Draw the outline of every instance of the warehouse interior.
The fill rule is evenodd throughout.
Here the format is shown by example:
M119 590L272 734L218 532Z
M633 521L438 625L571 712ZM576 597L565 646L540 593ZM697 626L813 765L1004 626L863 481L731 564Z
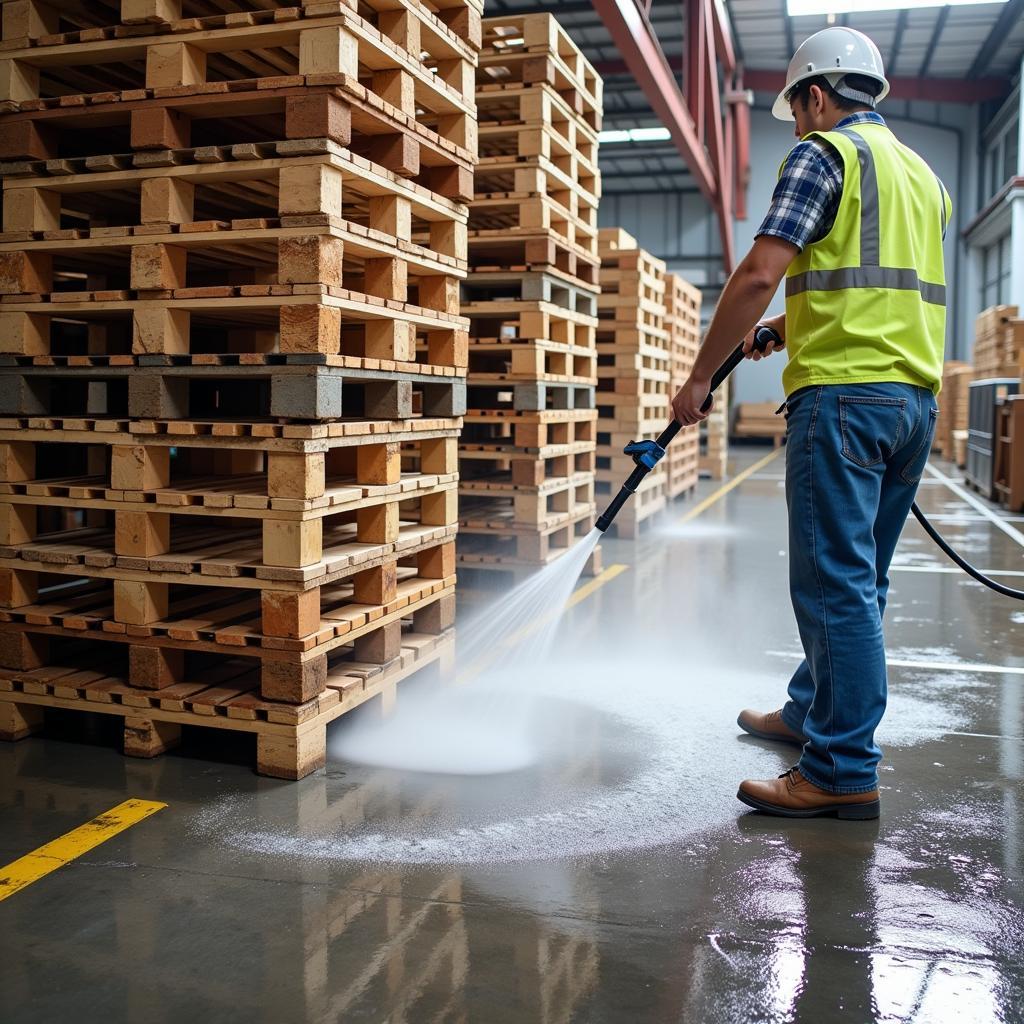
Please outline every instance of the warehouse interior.
M1024 156L1024 0L0 0L0 1008L0 1021L177 1021L568 1022L1007 1022L1024 1020ZM889 89L877 112L944 185L954 212L933 246L945 267L945 341L933 436L921 448L916 504L880 577L887 707L877 731L879 813L784 816L742 798L744 780L791 779L817 741L786 743L736 722L742 709L778 709L809 648L796 590L809 542L792 527L803 444L784 372L800 345L724 367L706 419L680 428L673 403L727 312L720 296L752 247L796 137L771 107L794 82L791 58L807 38L830 28L856 29L877 45ZM794 310L781 283L757 322Z

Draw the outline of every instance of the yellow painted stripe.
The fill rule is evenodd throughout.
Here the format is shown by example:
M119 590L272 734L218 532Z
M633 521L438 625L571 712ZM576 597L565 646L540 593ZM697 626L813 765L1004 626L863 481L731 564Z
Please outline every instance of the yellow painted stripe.
M782 448L778 448L740 473L691 509L686 514L680 518L679 523L685 523L694 519L716 503L745 480L766 466L781 453Z
M565 605L566 610L574 606L587 598L598 589L628 569L626 564L612 564L601 573L577 589Z
M164 803L134 799L129 799L75 829L0 869L0 902L27 886L61 867L147 817L166 807Z

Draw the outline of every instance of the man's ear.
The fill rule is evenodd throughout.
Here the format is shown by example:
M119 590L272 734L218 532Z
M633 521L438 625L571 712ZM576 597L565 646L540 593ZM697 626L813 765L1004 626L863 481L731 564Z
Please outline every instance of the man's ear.
M825 94L821 87L817 85L812 85L810 89L810 93L813 103L813 107L815 114L820 115L824 113L825 101Z

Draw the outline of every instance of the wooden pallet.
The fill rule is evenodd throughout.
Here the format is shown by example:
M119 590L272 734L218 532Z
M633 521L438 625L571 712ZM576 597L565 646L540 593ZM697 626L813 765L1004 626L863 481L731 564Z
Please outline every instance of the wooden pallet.
M598 372L597 503L612 498L635 467L632 459L621 452L629 441L655 438L663 430L669 415L669 388L672 367L669 334L665 327L665 296L664 263L642 250L632 236L618 228L602 228L599 234L602 291L599 301L599 325L597 334ZM667 460L660 461L649 474L614 524L620 537L636 537L640 523L664 508L670 482Z
M665 289L665 326L668 336L670 379L669 395L673 395L689 376L697 356L701 338L700 323L701 291L677 274L666 274L664 279ZM694 492L699 478L699 431L695 429L684 429L674 439L667 452L667 496L671 500Z
M407 500L453 482L457 476L456 428L438 425L433 429L389 433L385 442L368 433L313 446L298 445L289 450L280 448L210 446L187 437L175 439L173 453L168 443L146 444L148 437L136 437L133 444L102 442L94 435L87 443L68 443L68 438L44 434L44 440L26 440L0 430L0 501L20 506L44 505L56 509L127 511L301 522L374 507L389 500ZM18 542L31 538L23 532Z
M597 72L551 14L539 14L496 16L483 19L483 49L480 56L478 81L500 84L515 82L526 84L545 83L553 87L566 101L580 118L596 131L601 128L603 84Z
M180 740L183 725L255 733L257 740L256 769L260 774L287 779L300 779L326 764L326 726L339 716L378 696L387 704L393 703L397 684L425 667L452 656L452 634L418 634L408 622L401 633L399 654L387 665L358 661L355 655L336 661L327 674L323 691L297 706L263 699L258 693L254 674L243 666L226 665L217 672L186 679L159 690L146 690L130 684L125 674L113 674L104 668L82 668L98 661L72 649L70 662L47 662L22 669L0 668L0 740L19 740L43 728L46 708L117 715L124 719L124 753L129 756L154 757L174 747Z
M476 97L479 122L479 154L481 158L520 156L524 157L539 156L554 162L564 169L575 167L582 177L599 180L597 157L597 132L587 125L556 91L543 83L520 83L478 85Z
M60 160L65 152L106 158L108 154L137 150L136 160L144 166L174 166L172 152L193 147L202 150L239 144L275 143L286 139L301 149L325 139L365 160L442 196L464 200L472 197L472 151L437 135L387 105L371 103L355 80L345 75L294 76L277 87L227 91L210 87L191 87L187 90L151 89L94 94L73 105L59 100L26 101L0 114L0 160Z
M347 413L371 418L406 419L414 415L414 391L419 393L418 406L424 415L460 417L467 406L464 378L429 373L376 370L297 362L226 366L194 362L186 365L46 366L0 367L0 415L46 417L60 410L66 415L123 415L171 419L218 414L232 420L268 417L303 420L333 419Z
M600 259L587 249L555 235L543 228L513 230L494 229L471 231L469 235L469 268L471 273L479 271L535 271L546 272L557 271L575 279L579 285L597 286Z
M548 564L565 553L592 528L596 512L594 504L581 503L553 523L546 523L539 527L533 524L516 524L512 509L488 516L485 525L461 527L457 561L460 574L465 566L478 569L505 568L534 568Z
M262 20L287 21L330 14L332 6L329 2L298 0L92 0L88 3L67 3L60 0L4 0L3 41L9 44L31 40L43 46L59 46L106 38L122 38L150 34L157 30L173 35L199 27L206 29L252 23ZM389 0L367 0L363 8L373 12L368 19L385 35L408 50L413 39L422 40L424 33L452 33L478 50L481 44L480 5L476 0L445 0L431 4L433 9L411 4L402 12Z
M468 410L464 419L460 458L467 449L482 451L488 459L491 453L499 453L512 460L519 454L529 458L544 459L569 454L573 451L583 451L594 444L597 410L544 410L533 412L473 408Z
M542 156L488 156L479 161L475 177L475 203L490 199L499 199L508 197L542 195L561 205L580 221L593 227L600 191L599 177L572 157L556 163Z
M592 468L563 476L548 475L536 482L526 483L515 480L508 474L495 474L463 480L460 486L460 530L490 529L495 522L506 522L507 510L512 509L512 524L545 528L559 524L567 514L585 505L594 507L594 476Z
M700 475L715 480L723 480L727 474L728 452L729 416L729 390L728 381L724 381L716 393L714 405L707 419L700 424L700 453L698 465Z
M121 90L216 86L226 93L236 82L254 88L300 75L343 74L356 79L365 75L367 96L431 130L444 125L449 138L475 152L475 109L473 105L475 50L440 23L418 18L418 40L403 34L396 43L365 18L341 2L300 8L300 17L277 21L274 12L258 12L228 24L217 18L208 26L198 19L170 35L158 26L147 35L116 36L112 31L97 39L45 46L38 40L3 50L3 60L9 63L0 100L19 102L70 94L82 95ZM395 0L394 11L406 13L405 26L424 8L403 0ZM306 16L323 9L320 17Z
M378 441L388 433L395 442L415 441L420 432L427 433L458 428L459 422L448 418L418 417L402 420L375 420L366 418L340 417L319 423L291 423L274 420L232 421L226 418L210 420L109 417L43 417L0 417L0 441L62 442L175 446L185 445L219 450L245 448L288 453L324 452L330 448L367 443L370 438Z
M774 402L747 402L738 404L731 434L737 438L761 438L771 440L776 448L781 445L786 435L786 419L779 413Z
M475 267L471 276L462 282L463 307L470 303L499 301L546 303L563 311L596 319L598 312L597 307L598 285L583 283L578 279L551 267L541 271L512 269Z

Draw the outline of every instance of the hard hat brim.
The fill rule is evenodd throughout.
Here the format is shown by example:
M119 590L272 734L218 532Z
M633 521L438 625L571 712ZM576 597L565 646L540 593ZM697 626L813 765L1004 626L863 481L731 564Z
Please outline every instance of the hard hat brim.
M887 79L878 77L860 69L839 69L824 71L816 69L800 75L788 82L773 104L772 113L775 118L789 123L795 120L787 97L798 84L807 79L817 77L826 77L837 72L862 75L866 77L874 78L881 83L881 90L875 98L876 105L888 95L890 88Z

